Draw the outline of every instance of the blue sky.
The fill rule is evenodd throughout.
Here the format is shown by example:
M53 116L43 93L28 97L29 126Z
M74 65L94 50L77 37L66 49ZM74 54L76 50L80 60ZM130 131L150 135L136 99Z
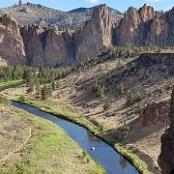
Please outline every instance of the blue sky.
M174 5L174 0L23 0L24 3L28 2L36 4L41 4L41 5L56 9L64 11L67 11L81 7L90 7L101 4L106 3L108 6L118 10L121 12L125 12L128 8L128 7L132 6L138 8L142 7L145 3L152 6L157 10L161 10L165 11L172 8ZM8 7L18 3L19 0L1 0L0 7Z

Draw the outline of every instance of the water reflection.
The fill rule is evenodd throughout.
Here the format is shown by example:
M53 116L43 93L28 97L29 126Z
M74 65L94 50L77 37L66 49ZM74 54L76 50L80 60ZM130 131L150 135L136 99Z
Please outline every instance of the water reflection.
M99 138L95 137L91 132L87 132L87 135L89 139L89 141L95 143L96 145L100 145L102 142Z
M122 168L123 169L127 167L128 163L128 161L124 158L120 156L120 160L119 161L120 165Z

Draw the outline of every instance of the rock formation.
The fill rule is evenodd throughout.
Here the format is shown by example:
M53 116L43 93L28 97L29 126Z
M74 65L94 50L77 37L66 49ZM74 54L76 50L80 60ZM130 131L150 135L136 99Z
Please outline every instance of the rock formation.
M168 107L169 101L162 101L164 102L156 103L152 103L147 105L146 108L142 109L140 112L139 116L139 120L141 120L143 124L143 127L151 126L151 125L155 124L159 121L166 121L168 115L169 109L169 105Z
M138 10L136 8L130 7L124 15L124 18L120 21L119 25L116 29L116 37L117 35L116 42L115 40L116 45L125 46L145 46L146 44L146 39L148 36L149 29L151 22L152 18L155 16L155 12L153 7L147 6L146 3L143 7Z
M150 46L157 45L161 47L168 46L173 46L174 42L174 8L166 13L162 12L155 12L154 8L149 6L145 5L143 7L138 10L136 8L130 7L126 13L124 14L124 18L122 18L120 22L117 26L114 31L114 44L117 46Z
M19 4L21 6L23 4L22 1L23 0L19 0L18 6Z
M25 47L26 54L28 61L30 64L38 66L42 64L46 66L53 66L59 64L66 63L70 63L74 61L78 63L78 62L85 61L87 57L91 57L91 58L95 57L100 53L106 51L112 44L111 21L110 23L107 7L105 4L104 6L98 7L94 10L91 20L87 21L83 28L78 30L74 33L71 33L68 29L64 32L58 31L55 27L51 27L47 28L33 25L25 26L21 27L21 34Z
M95 58L94 57L98 54L102 52L104 52L108 50L108 48L112 46L112 40L111 23L109 18L108 9L106 5L102 5L104 6L96 7L94 10L90 20L86 22L83 28L76 33L75 33L76 53L75 51L76 60L77 62L84 61L85 61L87 57Z
M165 63L166 64L173 64L174 62L174 53L141 53L138 59L138 62L142 65L148 66L150 65L161 64Z
M1 58L6 60L7 64L11 64L16 65L20 64L23 65L27 63L26 55L25 54L25 50L22 37L21 38L20 32L17 21L11 17L10 17L7 15L3 15L0 19L0 56Z
M62 34L55 28L54 27L46 28L33 25L28 25L30 26L25 26L21 28L21 36L22 36L25 47L26 56L29 64L31 65L38 66L42 65L47 66L54 66L60 63L65 63L67 60L67 55L66 44Z
M173 174L174 172L174 88L171 95L170 111L168 117L169 115L170 122L169 127L162 136L161 139L161 154L160 154L158 159L158 163L162 171L162 174Z
M166 13L160 12L155 12L153 7L145 5L138 10L136 8L130 7L125 14L123 19L119 22L114 23L110 21L110 19L107 6L105 4L95 8L90 20L87 21L84 26L74 30L67 29L63 31L60 31L54 26L45 27L32 24L33 25L20 25L12 18L7 15L3 15L0 19L0 57L9 64L25 64L27 63L36 66L44 65L47 66L54 66L64 64L78 63L85 60L89 57L94 58L99 54L106 51L113 46L150 46L154 45L163 46L174 46L174 8ZM142 62L149 62L153 63L161 60L158 56L158 53L154 54L155 60L152 58L149 59L149 53L143 56ZM165 54L163 60L166 59L169 63L173 63L173 54ZM38 10L41 7L37 6Z

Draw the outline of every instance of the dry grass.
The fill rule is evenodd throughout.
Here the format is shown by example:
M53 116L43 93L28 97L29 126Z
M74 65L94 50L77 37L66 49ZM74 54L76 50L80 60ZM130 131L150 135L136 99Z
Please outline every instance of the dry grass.
M16 108L11 107L10 109L6 109L5 114L0 116L1 126L0 147L0 160L11 152L20 147L22 143L26 140L29 134L28 125L32 131L32 135L26 145L13 154L8 158L0 163L0 173L5 174L17 174L21 173L30 174L44 174L60 173L69 174L78 174L79 172L83 174L98 174L105 173L103 169L91 159L91 157L87 155L85 158L83 155L83 150L61 129L49 121L34 116Z
M135 110L137 103L130 106L125 106L128 94L132 91L134 93L138 92L143 95L143 99L140 101L143 107L148 103L164 101L169 99L173 85L172 83L174 79L172 74L170 74L169 69L171 69L171 65L157 65L146 67L140 67L140 65L136 66L136 59L122 59L122 63L124 66L121 70L117 70L116 66L119 60L116 60L107 62L77 71L61 80L62 87L53 92L53 97L49 99L50 107L57 112L62 112L58 106L62 105L66 112L65 106L72 111L90 120L94 120L100 123L103 127L106 135L116 141L120 141L120 137L118 140L119 128L126 123L131 127L126 140L122 140L123 144L131 149L142 159L148 163L149 169L155 173L159 172L157 161L158 156L160 153L160 137L164 130L165 126L164 122L158 122L149 128L144 128L141 122L137 120L138 116L135 112ZM112 106L111 110L116 112L116 117L106 117L106 112L103 111L103 105L104 99L97 97L92 93L91 88L96 80L97 80L105 84L108 90L105 95L112 101ZM25 88L21 88L13 90L6 92L13 98L18 98L21 94L25 94L29 98L34 99L35 97L34 93L28 95ZM123 95L119 94L117 87L121 81L124 85L125 89ZM143 75L148 74L147 78ZM134 147L136 147L136 151Z

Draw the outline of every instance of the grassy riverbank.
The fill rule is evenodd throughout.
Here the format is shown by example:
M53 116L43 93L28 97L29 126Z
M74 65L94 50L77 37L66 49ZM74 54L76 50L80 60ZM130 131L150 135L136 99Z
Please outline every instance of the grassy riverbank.
M72 174L72 173L76 174L80 173L85 174L104 174L105 172L100 165L96 164L92 159L85 151L80 148L78 144L73 141L63 130L56 125L46 120L32 115L22 110L12 107L11 106L11 110L5 113L5 115L13 115L13 118L17 118L21 120L21 123L25 124L27 128L31 128L31 136L25 146L21 148L21 149L11 156L5 161L1 162L1 169L0 173L7 174L19 174L23 173L28 174L51 174L55 173L60 174L58 173L67 174ZM7 125L12 127L14 125Z
M16 79L14 80L0 80L0 87L7 87L8 86L17 84L22 82L24 80L22 79Z
M115 148L117 152L123 156L131 162L137 169L140 173L145 174L152 174L152 173L148 171L148 168L146 163L141 160L138 156L134 154L130 151L125 148L120 144L117 142L115 142L113 138L108 136L108 135L105 131L104 126L97 123L93 124L92 122L81 116L76 113L70 105L67 105L58 101L56 102L51 100L37 101L33 101L26 99L28 100L23 101L23 102L37 107L46 112L48 112L57 116L71 121L83 126L105 141Z

